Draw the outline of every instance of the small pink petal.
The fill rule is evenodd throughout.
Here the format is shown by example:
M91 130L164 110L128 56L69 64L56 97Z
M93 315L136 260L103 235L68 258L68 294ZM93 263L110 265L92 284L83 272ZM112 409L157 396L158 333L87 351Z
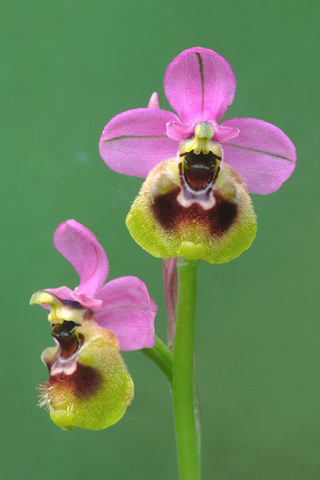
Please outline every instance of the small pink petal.
M213 126L214 130L214 136L213 138L215 142L221 143L225 142L234 138L239 135L239 130L236 128L218 125L215 121L214 119L208 119L208 122Z
M86 309L97 309L101 307L103 302L94 298L89 297L84 293L79 292L78 287L77 287L73 293L72 291L72 299L80 303L83 308Z
M72 293L73 293L71 289L67 287L63 286L62 287L54 288L47 288L43 290L47 292L48 292L62 300L74 301L73 300Z
M175 121L167 123L167 136L178 141L186 140L187 138L191 137L194 133L195 128L198 123L200 123L198 119L195 119L190 126L188 125L183 124L180 122Z
M106 280L109 270L109 265L107 257L102 247L92 232L82 225L74 220L70 220L60 224L54 234L54 244L58 251L73 265L80 277L80 284L76 291L85 293L87 297L94 297L97 291L101 289Z
M138 350L144 348L152 348L155 344L154 319L157 312L157 307L149 295L145 284L137 278L131 276L118 278L107 283L99 293L96 298L103 300L103 306L98 310L94 310L94 321L101 327L110 330L116 334L119 340L120 350L124 351L133 350Z
M201 121L205 121L209 118L214 118L217 122L224 115L234 98L236 82L233 70L227 61L222 57L213 51L199 47L195 47L183 52L170 63L165 73L164 82L164 88L166 96L171 106L177 113L183 123L190 124L193 118L198 117Z
M148 104L148 108L160 108L159 105L158 96L157 92L154 92L151 96Z
M100 308L102 304L102 300L97 300L93 298L88 297L83 293L77 292L77 288L74 292L67 287L63 286L58 288L50 289L45 289L44 291L48 292L55 296L62 301L66 301L77 302L81 304L82 308L87 309L95 309ZM50 305L41 305L47 308L51 308Z
M237 170L245 180L247 188L250 193L264 194L268 194L276 191L280 188L284 181L288 179L294 170L296 161L296 153L294 145L288 137L277 127L264 121L250 118L234 118L224 122L222 125L231 127L238 128L240 132L238 136L222 145L224 153L224 161Z
M109 167L117 172L134 176L142 177L146 177L151 170L161 161L176 155L177 149L177 142L167 137L166 132L166 124L171 121L178 121L177 116L170 112L156 108L142 108L124 112L114 117L106 126L101 137L99 147L101 157Z

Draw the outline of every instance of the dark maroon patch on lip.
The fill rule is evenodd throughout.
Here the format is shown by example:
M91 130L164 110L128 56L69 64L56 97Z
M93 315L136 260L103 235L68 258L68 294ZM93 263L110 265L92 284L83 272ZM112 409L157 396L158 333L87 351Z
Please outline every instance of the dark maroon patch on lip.
M95 368L85 365L83 365L77 362L75 371L72 374L68 375L62 372L52 376L50 375L49 381L49 385L58 387L62 389L64 384L68 389L71 389L74 395L79 398L84 398L89 397L95 393L99 388L102 381L102 376Z
M230 229L236 218L237 214L237 205L227 200L217 192L214 192L214 197L216 201L215 205L211 208L207 210L203 209L199 203L195 202L189 207L184 207L176 200L182 188L178 187L168 193L156 196L151 207L154 216L163 228L169 233L174 233L179 231L181 225L185 224L194 225L202 225L212 235L220 236Z

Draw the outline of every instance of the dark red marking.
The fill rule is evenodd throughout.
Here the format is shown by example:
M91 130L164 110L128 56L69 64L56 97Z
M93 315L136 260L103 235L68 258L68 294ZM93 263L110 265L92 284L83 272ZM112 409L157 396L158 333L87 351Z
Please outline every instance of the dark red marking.
M69 389L71 389L74 395L79 398L84 398L89 397L95 393L100 387L102 380L102 375L94 368L89 366L83 365L77 362L76 369L72 374L68 375L63 372L52 376L50 374L49 382L49 386L56 386L62 389L64 385Z
M182 225L202 225L211 235L220 236L230 229L237 216L237 205L227 200L223 197L218 192L214 192L215 204L212 208L205 210L197 203L193 203L190 207L184 207L177 201L177 197L182 188L178 187L168 193L157 196L151 206L154 217L168 233L174 233L179 231Z

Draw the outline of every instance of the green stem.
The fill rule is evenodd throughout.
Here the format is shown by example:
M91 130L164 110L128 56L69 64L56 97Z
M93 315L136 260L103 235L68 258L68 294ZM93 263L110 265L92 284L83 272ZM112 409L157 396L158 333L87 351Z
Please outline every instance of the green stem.
M173 357L172 353L169 349L160 338L156 336L155 338L156 344L155 342L155 347L142 349L141 352L145 354L149 358L157 364L167 377L170 383L172 382L172 357Z
M194 342L195 320L196 294L196 272L199 261L191 261L180 257L177 264L178 274L178 300L175 339L174 340L172 390L178 452L180 475L180 480L201 480L200 454L200 440L198 436L198 428L195 416L194 369Z

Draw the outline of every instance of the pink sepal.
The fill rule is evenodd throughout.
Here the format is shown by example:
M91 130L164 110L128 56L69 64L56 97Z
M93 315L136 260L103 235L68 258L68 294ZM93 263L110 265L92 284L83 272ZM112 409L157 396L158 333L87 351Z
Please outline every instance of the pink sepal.
M142 281L135 277L128 276L115 279L107 283L96 297L103 301L103 306L94 312L94 320L99 326L112 331L117 335L121 351L132 350L138 350L144 348L152 348L155 344L154 319L157 312L157 307L149 295L146 286Z
M264 121L251 118L234 118L223 122L222 126L230 127L239 129L239 135L235 138L228 141L222 145L224 153L224 160L239 172L246 183L247 188L250 193L265 194L269 194L278 190L281 186L290 176L295 168L296 158L296 153L294 145L288 137L277 127Z
M200 121L207 121L208 118L213 118L218 122L225 113L233 101L236 87L236 82L233 70L227 61L215 52L211 50L199 47L195 47L183 52L170 63L165 73L164 80L164 88L166 96L171 106L177 112L183 124L190 124L195 117L200 117Z
M166 123L173 121L180 121L174 113L156 108L142 108L124 112L114 117L106 126L101 137L99 147L101 157L110 168L120 173L141 177L146 177L151 170L162 160L176 155L177 147L176 141L166 136Z
M80 279L80 284L77 288L77 292L85 293L87 297L94 297L95 293L100 290L106 280L109 270L109 265L107 257L102 247L92 232L82 225L74 220L69 220L60 224L55 232L53 241L56 248L73 266L79 275Z

